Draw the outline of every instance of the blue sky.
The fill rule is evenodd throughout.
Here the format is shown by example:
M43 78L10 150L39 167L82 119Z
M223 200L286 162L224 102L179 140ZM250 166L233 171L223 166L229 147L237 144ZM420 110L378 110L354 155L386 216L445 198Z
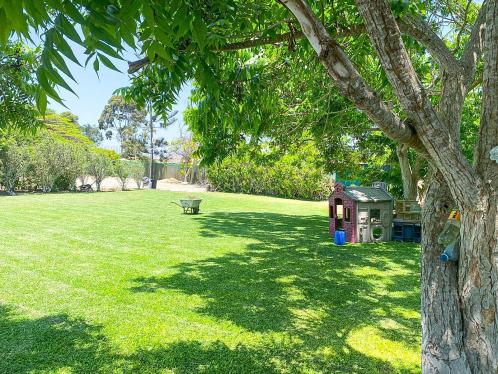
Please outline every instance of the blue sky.
M118 88L126 86L129 84L128 74L126 73L128 66L126 61L113 60L115 65L122 73L116 72L107 68L101 64L98 76L93 69L91 61L85 69L67 60L67 62L77 82L67 81L79 97L63 89L59 91L60 95L68 109L57 103L53 102L49 102L49 107L57 112L61 112L69 110L78 116L80 124L86 124L97 125L99 116L108 100L114 91ZM191 89L191 85L187 84L180 93L179 98L174 110L178 110L177 121L167 129L158 131L158 135L164 137L168 140L178 137L179 133L179 128L183 123L183 113L188 103ZM81 47L72 43L73 51L83 65L86 58ZM114 141L106 141L102 146L108 148L117 149L116 145ZM134 60L140 57L132 53L126 53L123 57L127 60Z

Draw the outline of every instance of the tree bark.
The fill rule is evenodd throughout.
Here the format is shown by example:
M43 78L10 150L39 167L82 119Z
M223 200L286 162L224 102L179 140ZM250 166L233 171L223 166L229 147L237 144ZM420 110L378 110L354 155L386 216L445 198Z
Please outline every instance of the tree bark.
M401 144L397 146L396 151L400 167L403 186L403 195L404 199L411 200L417 200L418 196L418 185L417 185L419 176L417 171L410 165L408 151L409 148L406 146Z
M453 204L447 185L440 174L436 172L431 179L427 181L429 187L424 198L425 202L422 211L422 227L421 290L422 344L422 373L470 373L470 369L464 349L463 338L463 324L458 291L458 266L454 263L442 263L438 258L443 250L442 246L438 244L438 237L443 228Z
M483 194L481 203L484 209L474 210L463 210L460 235L461 243L459 267L459 288L463 317L464 346L472 373L498 373L498 319L497 315L498 299L498 277L496 235L496 200L489 194Z
M497 211L498 165L490 159L490 151L498 142L498 0L493 0L486 3L486 24L484 50L483 101L479 138L475 153L475 168L482 181L482 187L473 190L479 200L476 207L467 206L462 209L461 241L462 241L459 266L459 288L463 314L465 341L465 350L473 373L498 373L498 281L496 215Z

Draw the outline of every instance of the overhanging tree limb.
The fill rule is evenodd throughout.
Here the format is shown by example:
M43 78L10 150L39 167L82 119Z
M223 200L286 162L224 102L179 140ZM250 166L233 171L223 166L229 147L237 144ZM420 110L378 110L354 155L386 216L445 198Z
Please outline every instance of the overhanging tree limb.
M471 191L482 188L481 182L461 151L457 139L452 138L447 128L439 118L415 72L401 37L400 31L388 2L384 0L357 0L358 9L364 21L368 33L383 67L396 95L409 118L413 119L417 133L424 146L431 157L432 161L445 178L456 201L466 204L467 209L481 209L478 203L479 199ZM455 179L458 174L458 180Z
M285 42L290 42L293 40L301 39L305 37L304 33L301 31L296 31L292 32L284 33L269 37L253 37L238 42L228 43L214 49L216 52L234 51L268 45L273 45ZM341 38L357 36L361 35L365 30L363 25L357 25L346 30L338 30L335 34L337 38ZM129 66L128 73L133 74L151 62L147 57L146 57L136 61L129 62Z
M475 164L478 172L484 177L486 181L490 181L496 193L498 190L498 165L490 157L490 152L492 148L498 145L498 101L497 97L498 91L498 1L490 1L487 6L486 29L486 49L484 52L483 94L483 108L481 116L481 123L479 133L479 140L475 149Z
M426 47L434 58L436 58L443 67L445 69L455 75L463 75L463 69L453 54L447 47L443 40L437 35L425 21L418 17L408 16L397 21L401 32L412 37Z
M365 82L349 59L337 43L330 35L325 28L312 12L304 1L298 0L280 0L279 2L289 9L294 15L300 24L304 34L310 42L318 55L321 62L327 69L334 82L341 92L352 101L356 107L364 111L372 121L378 124L389 137L396 141L407 144L422 152L424 150L412 128L401 120L381 99L377 93Z
M471 87L474 80L474 75L477 63L481 57L483 52L486 21L487 2L484 2L480 10L476 21L473 27L469 40L466 45L461 59L461 64L465 70L467 91Z
M397 21L402 32L410 36L426 47L435 58L448 70L459 74L463 74L462 68L458 61L437 34L433 32L427 24L421 19L412 17L406 17ZM263 37L257 36L248 38L244 40L223 45L215 49L215 51L233 51L267 45L273 45L281 43L304 38L305 34L301 31L295 31L276 35L271 37ZM332 36L339 39L342 38L358 36L365 32L365 26L360 24L344 30L335 30ZM149 59L147 57L129 63L128 73L133 74L150 63Z

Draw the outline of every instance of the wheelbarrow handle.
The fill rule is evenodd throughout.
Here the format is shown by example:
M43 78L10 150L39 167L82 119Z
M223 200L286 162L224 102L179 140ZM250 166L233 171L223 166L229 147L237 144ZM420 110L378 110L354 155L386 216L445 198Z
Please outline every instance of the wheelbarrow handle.
M172 201L171 203L176 205L182 208L184 207L176 202L174 202Z

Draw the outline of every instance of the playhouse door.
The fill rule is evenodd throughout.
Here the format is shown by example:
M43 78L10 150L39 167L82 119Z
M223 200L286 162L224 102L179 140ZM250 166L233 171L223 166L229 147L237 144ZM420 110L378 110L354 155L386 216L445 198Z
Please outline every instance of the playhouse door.
M362 208L358 209L358 222L357 226L358 230L357 236L358 234L358 242L360 242L365 243L370 241L369 220L369 213L368 208Z

